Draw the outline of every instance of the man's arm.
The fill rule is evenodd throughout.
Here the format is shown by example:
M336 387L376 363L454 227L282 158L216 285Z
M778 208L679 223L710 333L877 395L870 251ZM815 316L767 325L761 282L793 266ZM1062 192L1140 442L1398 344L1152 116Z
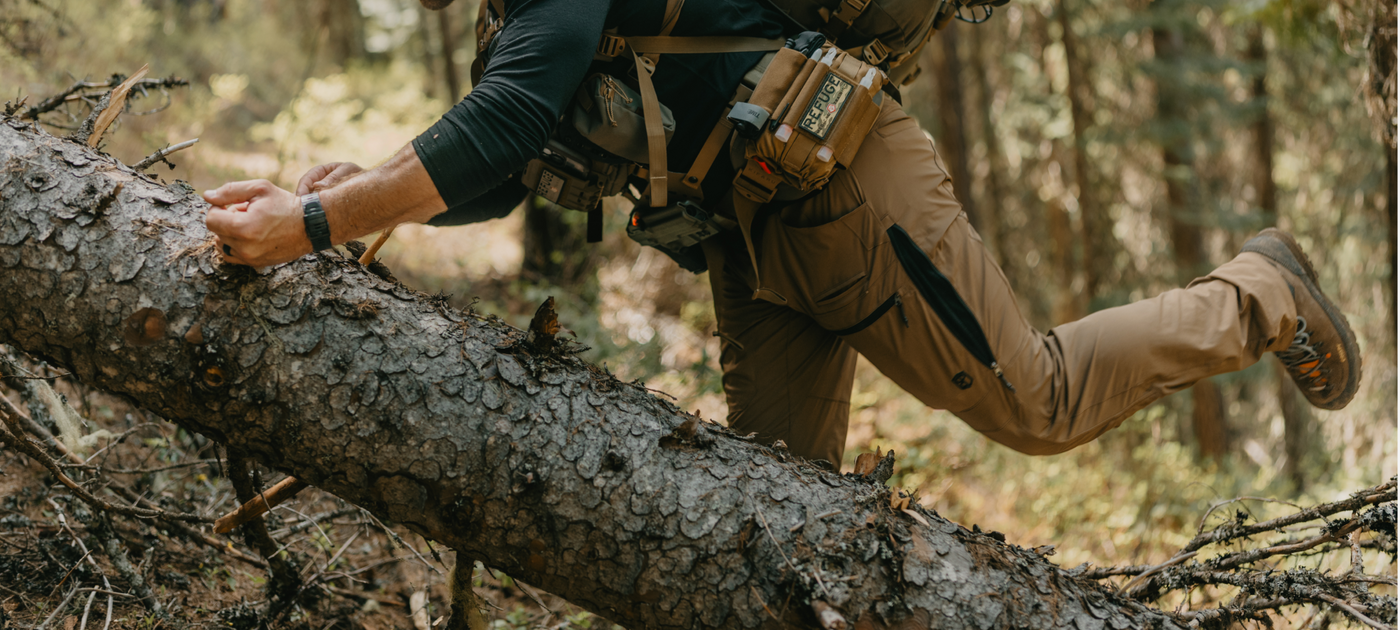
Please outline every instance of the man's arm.
M321 193L333 243L340 243L403 222L428 220L452 206L461 206L494 189L538 154L590 65L611 2L607 0L517 0L508 5L506 21L480 84L432 127L379 168L342 180ZM230 262L263 266L289 261L312 251L303 226L301 208L295 197L265 181L233 182L205 195L215 207L205 223L218 236L220 249Z
M206 225L217 237L216 243L228 261L258 267L291 261L313 251L304 227L303 213L299 197L264 180L227 183L218 189L203 193L205 200L214 205L206 218ZM342 243L404 222L425 222L446 210L446 206L412 146L405 146L383 164L320 192L333 243Z

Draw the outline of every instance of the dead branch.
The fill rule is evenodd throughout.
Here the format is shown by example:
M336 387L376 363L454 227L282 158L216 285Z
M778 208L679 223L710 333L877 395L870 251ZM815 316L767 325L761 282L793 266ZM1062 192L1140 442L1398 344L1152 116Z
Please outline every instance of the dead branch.
M8 413L0 412L0 418L9 429L0 433L0 441L14 449L27 455L45 467L61 483L68 488L79 498L97 510L116 513L143 519L160 518L187 522L210 523L213 519L195 514L169 512L162 509L147 509L131 506L114 504L97 497L66 475L55 461L25 437L17 419L11 418Z
M1310 602L1333 607L1359 622L1380 630L1394 620L1395 597L1373 595L1366 590L1370 585L1394 583L1389 579L1364 575L1362 549L1368 547L1385 549L1384 540L1394 538L1396 478L1387 483L1353 494L1347 499L1305 509L1295 505L1296 513L1251 525L1244 525L1245 513L1209 532L1200 533L1169 560L1155 565L1095 569L1081 574L1094 580L1117 575L1134 576L1120 588L1132 599L1154 600L1167 592L1188 590L1197 586L1235 586L1244 593L1235 602L1215 609L1185 615L1195 627L1207 623L1221 627L1235 620L1254 618L1263 610ZM1294 526L1320 518L1323 522L1317 535L1280 541L1257 548L1229 552L1199 563L1193 561L1206 546L1244 539L1267 532L1309 531L1319 528ZM1310 569L1277 570L1271 566L1256 569L1253 565L1269 558L1322 554L1347 551L1350 566L1344 575L1334 575ZM1362 542L1357 535L1364 530L1381 534L1377 539ZM1349 511L1353 514L1345 520L1327 520L1330 516ZM1235 500L1214 504L1206 516L1221 506L1239 501Z
M173 145L168 145L137 162L132 168L137 171L142 171L158 162L166 162L173 170L174 164L169 162L166 158L170 155L174 153L190 147L199 142L199 137Z
M240 496L240 501L244 501L236 510L216 520L214 524L215 533L224 534L261 516L282 502L290 498L310 485L293 477L287 477L267 490L252 494L246 501Z
M303 588L298 561L290 554L279 553L280 549L276 541L272 539L263 520L258 518L249 518L242 523L242 532L248 546L258 551L268 564L271 575L267 585L267 593L270 603L267 614L269 618L275 618L292 605ZM239 499L246 505L254 502L259 493L253 482L251 462L240 454L231 450L228 458L229 476Z
M99 82L87 81L78 81L65 90L19 112L17 117L22 120L37 120L40 115L56 110L65 103L96 94L101 91L115 88L128 78L124 75L114 74L108 80ZM144 95L145 89L159 89L163 91L175 87L189 87L189 81L173 76L161 79L142 79L132 87L142 90Z

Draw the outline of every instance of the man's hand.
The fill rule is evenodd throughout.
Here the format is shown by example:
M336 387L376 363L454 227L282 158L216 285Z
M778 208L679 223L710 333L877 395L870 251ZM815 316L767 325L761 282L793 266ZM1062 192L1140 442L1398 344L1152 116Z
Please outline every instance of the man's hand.
M206 216L206 227L216 235L216 244L225 262L262 267L293 261L313 250L306 232L299 195L319 191L332 243L342 243L407 222L424 222L448 209L411 144L403 147L384 163L367 172L353 163L331 163L315 167L299 181L297 196L264 180L233 182L204 193L204 199L214 206Z
M204 199L212 205L206 217L206 227L216 235L216 246L226 262L257 267L269 266L294 260L313 250L305 231L303 215L299 197L264 180L229 182L217 189L204 192Z
M334 162L320 165L314 167L303 176L297 185L296 192L298 196L322 191L335 186L348 179L363 172L362 168L354 163L344 162Z

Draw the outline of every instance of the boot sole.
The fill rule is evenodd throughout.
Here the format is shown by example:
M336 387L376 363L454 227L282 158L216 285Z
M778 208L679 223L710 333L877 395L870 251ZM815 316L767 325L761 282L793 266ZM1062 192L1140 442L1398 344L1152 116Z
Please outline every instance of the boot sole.
M1354 333L1347 319L1329 298L1318 287L1317 274L1307 255L1289 233L1273 228L1267 228L1245 243L1240 251L1258 253L1279 264L1292 273L1303 279L1311 295L1322 307L1335 329L1339 331L1344 348L1351 360L1348 380L1340 395L1325 403L1311 403L1322 409L1334 410L1343 408L1352 400L1358 389L1362 370L1361 357Z

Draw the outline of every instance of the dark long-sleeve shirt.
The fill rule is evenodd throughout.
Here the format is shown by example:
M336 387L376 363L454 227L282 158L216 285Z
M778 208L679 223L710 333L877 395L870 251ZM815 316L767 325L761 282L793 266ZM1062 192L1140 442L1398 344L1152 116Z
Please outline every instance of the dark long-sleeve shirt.
M506 214L524 195L525 189L513 175L540 153L577 88L589 72L594 51L604 29L617 28L620 35L654 35L659 31L667 0L506 0L504 24L494 43L481 79L472 92L412 143L450 211L434 223L464 223ZM662 55L653 77L659 100L671 109L677 125L667 151L670 171L688 169L747 69L757 62L762 53ZM673 36L732 35L771 38L784 33L783 17L757 0L691 0L685 3ZM631 58L618 60L614 74L624 76L631 63ZM706 181L707 194L713 185L727 186L727 179L712 177Z

